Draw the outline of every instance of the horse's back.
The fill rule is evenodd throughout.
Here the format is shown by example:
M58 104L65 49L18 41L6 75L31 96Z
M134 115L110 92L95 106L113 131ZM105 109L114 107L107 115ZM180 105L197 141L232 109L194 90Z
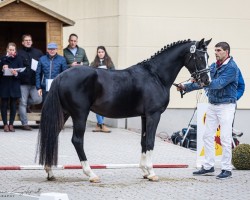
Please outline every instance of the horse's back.
M165 91L161 91L157 82L153 76L146 70L138 66L131 67L124 70L111 70L99 69L83 66L85 67L74 67L61 74L60 86L59 90L60 90L61 101L66 110L82 110L87 109L104 116L112 118L119 118L139 116L143 115L147 112L153 112L149 109L157 109L159 104L165 104L161 101L166 98L158 98L156 94L165 93ZM157 107L149 106L150 102L157 102L153 104Z

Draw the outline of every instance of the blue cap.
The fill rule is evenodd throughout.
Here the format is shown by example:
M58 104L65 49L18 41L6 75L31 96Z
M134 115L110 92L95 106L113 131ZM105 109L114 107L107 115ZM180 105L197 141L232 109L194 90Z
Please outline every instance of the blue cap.
M49 43L47 46L48 49L57 49L58 47L56 43Z

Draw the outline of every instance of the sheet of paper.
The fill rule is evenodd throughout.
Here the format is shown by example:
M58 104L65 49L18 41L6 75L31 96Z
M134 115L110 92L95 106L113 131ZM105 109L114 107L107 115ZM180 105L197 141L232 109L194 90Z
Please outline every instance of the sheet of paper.
M53 79L46 79L46 91L48 92L50 89L51 85L53 81Z
M13 76L13 74L11 72L10 68L6 68L8 69L4 69L3 74L3 76Z
M32 70L36 71L38 63L38 61L32 58L31 67Z
M107 66L105 65L101 65L103 66L100 66L97 68L102 69L107 69Z
M12 68L7 68L6 70L5 68L3 75L6 76L13 76L13 74L11 72ZM19 74L19 72L23 72L26 68L25 67L23 68L14 68L14 70L16 70Z
M23 68L17 68L13 69L16 70L18 72L22 72L27 68L25 67Z

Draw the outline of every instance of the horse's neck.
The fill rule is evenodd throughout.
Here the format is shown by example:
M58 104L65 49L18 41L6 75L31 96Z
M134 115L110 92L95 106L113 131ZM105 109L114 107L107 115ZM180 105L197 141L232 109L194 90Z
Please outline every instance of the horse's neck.
M183 66L184 62L180 59L179 55L170 52L166 55L162 55L161 54L162 58L156 58L155 62L156 64L156 72L159 77L162 81L164 85L168 85L166 86L172 85L181 69Z

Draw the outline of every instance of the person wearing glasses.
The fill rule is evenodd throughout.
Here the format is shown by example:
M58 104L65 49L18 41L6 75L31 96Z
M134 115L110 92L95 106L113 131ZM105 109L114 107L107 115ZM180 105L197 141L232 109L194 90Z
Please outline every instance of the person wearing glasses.
M42 51L31 46L33 45L32 36L29 34L24 34L22 37L22 48L18 49L18 54L21 58L23 63L23 66L26 68L24 72L20 73L21 91L21 96L19 104L19 112L20 118L22 125L22 129L24 130L31 131L32 129L28 124L27 111L31 112L30 111L30 105L36 105L41 103L43 98L39 96L36 89L35 77L36 75L36 69L39 58L43 55Z
M68 69L65 58L57 53L58 49L58 47L56 43L49 43L47 46L47 54L41 57L38 63L37 69L36 72L36 87L38 94L38 95L43 97L43 101L45 100L46 96L49 91L51 84L54 78L62 72Z

